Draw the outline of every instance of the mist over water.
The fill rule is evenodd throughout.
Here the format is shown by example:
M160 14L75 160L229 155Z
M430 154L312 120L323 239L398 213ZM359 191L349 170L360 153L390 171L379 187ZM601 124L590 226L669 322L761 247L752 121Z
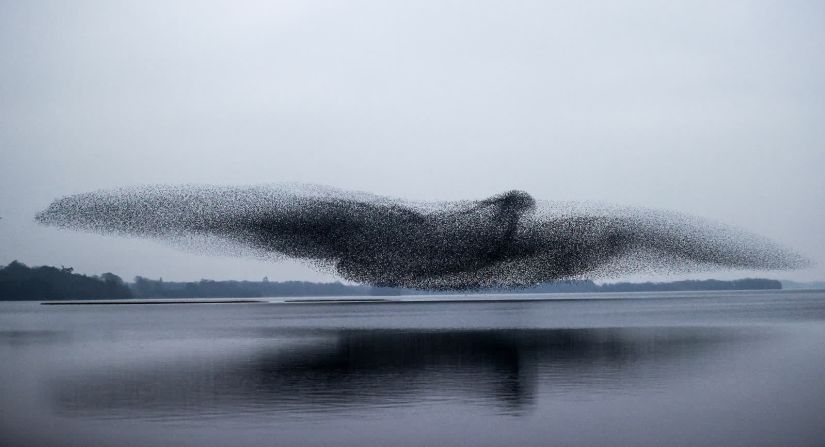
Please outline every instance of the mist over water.
M0 309L0 443L5 446L108 445L225 445L687 445L823 445L825 430L819 422L825 408L821 371L825 363L825 292L770 292L600 295L611 299L569 299L553 301L349 304L286 304L282 303L140 306L41 306L36 303L3 303Z

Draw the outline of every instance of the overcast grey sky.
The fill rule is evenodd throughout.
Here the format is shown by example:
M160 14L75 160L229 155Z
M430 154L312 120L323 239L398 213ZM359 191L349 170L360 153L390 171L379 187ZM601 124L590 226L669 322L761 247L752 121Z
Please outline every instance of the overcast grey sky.
M86 274L112 271L128 278L137 274L168 279L231 278L330 279L300 265L188 254L148 241L83 234L36 226L32 216L59 196L103 188L150 183L257 184L275 182L308 182L418 200L474 199L516 188L546 200L590 200L682 211L751 230L807 255L819 264L801 272L764 274L775 278L825 279L825 1L447 1L68 1L0 1L0 264L16 259L30 264L69 265Z

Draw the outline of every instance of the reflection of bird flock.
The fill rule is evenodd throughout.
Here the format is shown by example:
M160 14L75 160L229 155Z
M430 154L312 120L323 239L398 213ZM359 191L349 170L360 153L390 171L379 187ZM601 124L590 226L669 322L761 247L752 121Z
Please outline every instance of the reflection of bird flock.
M286 343L282 349L272 349L271 344L238 357L218 355L207 360L182 356L163 363L153 362L120 370L107 368L61 377L54 381L53 396L59 408L75 414L135 417L136 411L157 416L167 410L173 414L231 412L234 416L247 411L268 412L299 417L306 412L351 412L355 409L386 409L388 405L419 404L428 396L496 404L516 412L534 404L541 383L549 384L543 392L558 393L580 388L590 391L609 389L620 383L624 387L651 387L650 380L678 373L702 355L744 338L735 331L710 328L664 328L522 329L455 329L437 330L405 329L350 329L265 332L265 339Z
M761 269L785 269L805 266L806 260L758 236L686 216L645 209L603 207L566 203L537 203L529 194L514 190L484 200L422 204L313 186L290 185L241 187L201 186L153 186L78 194L57 200L36 216L40 223L79 230L161 239L190 248L240 255L299 258L323 269L330 269L349 280L380 286L398 286L428 289L464 289L531 285L558 280L646 272L669 272L713 268Z

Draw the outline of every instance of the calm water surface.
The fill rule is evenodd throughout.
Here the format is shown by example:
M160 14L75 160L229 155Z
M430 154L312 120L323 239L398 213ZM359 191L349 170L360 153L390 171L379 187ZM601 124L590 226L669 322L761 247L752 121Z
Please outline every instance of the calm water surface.
M825 438L825 291L596 295L556 301L351 304L187 304L116 306L43 306L36 303L0 303L0 445L5 446L489 446L499 445L608 446L824 446Z

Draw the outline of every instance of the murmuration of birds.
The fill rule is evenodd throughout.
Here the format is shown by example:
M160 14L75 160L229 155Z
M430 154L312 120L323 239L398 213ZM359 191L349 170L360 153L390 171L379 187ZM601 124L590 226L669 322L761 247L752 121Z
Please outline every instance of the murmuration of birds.
M197 185L168 186L158 185L89 192L57 199L35 217L42 224L75 230L160 240L188 250L276 260L293 258L352 281L376 286L439 290L527 287L543 283L584 278L601 279L643 273L678 273L724 269L785 270L809 266L807 259L763 237L732 227L674 212L583 203L538 201L526 192L513 190L480 200L422 203L312 185L209 186Z

